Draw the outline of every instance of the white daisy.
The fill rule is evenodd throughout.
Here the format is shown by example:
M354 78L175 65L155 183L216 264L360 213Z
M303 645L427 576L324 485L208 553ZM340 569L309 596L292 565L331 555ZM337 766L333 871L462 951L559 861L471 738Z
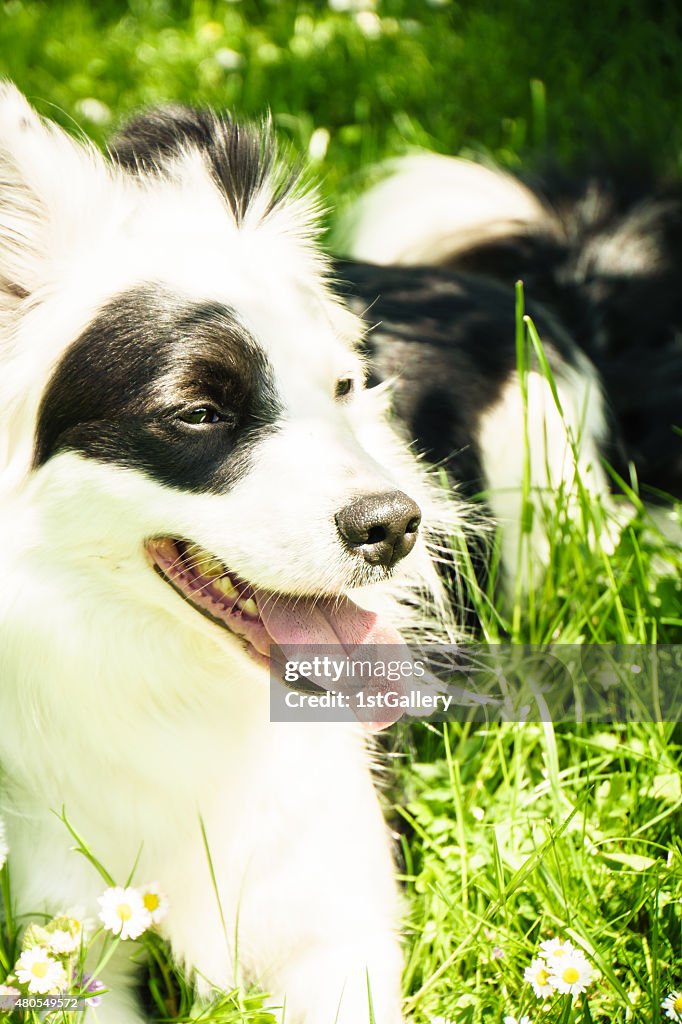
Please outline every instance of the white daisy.
M545 940L540 943L540 950L538 955L546 960L548 965L554 965L554 963L562 960L568 954L573 952L575 948L569 940L563 940L559 938Z
M6 862L9 851L7 843L5 823L0 817L0 871Z
M28 987L28 992L32 994L45 994L58 991L67 985L67 979L64 967L40 946L36 945L22 953L16 964L14 972L20 982Z
M530 1016L524 1015L518 1019L511 1015L504 1016L503 1024L531 1024Z
M544 959L538 957L531 962L530 966L525 969L524 974L524 980L530 983L536 996L542 998L551 994L554 990L554 985L550 979L549 971L546 963Z
M96 921L92 918L86 916L86 908L82 905L75 905L65 911L65 916L70 923L70 927L77 928L84 939L89 938L96 928Z
M47 942L49 950L58 955L68 955L74 952L79 948L81 940L81 932L75 930L59 928L49 931Z
M150 915L152 924L159 924L167 914L169 906L167 898L161 891L157 883L153 882L141 887L140 892L144 906Z
M589 985L593 978L594 972L584 954L578 950L573 950L551 964L550 973L550 982L560 993L575 995L582 993Z
M118 886L106 890L98 900L101 908L99 916L105 928L124 940L137 938L150 927L152 920L150 912L145 907L141 893L134 887L125 888Z
M80 920L67 914L64 914L54 918L45 925L34 923L27 928L22 943L22 948L27 949L38 944L50 952L59 956L67 956L77 951L81 944L83 937L83 926Z
M667 1017L671 1020L681 1022L682 1020L682 993L677 991L673 991L665 998L661 1004L661 1009L665 1011Z

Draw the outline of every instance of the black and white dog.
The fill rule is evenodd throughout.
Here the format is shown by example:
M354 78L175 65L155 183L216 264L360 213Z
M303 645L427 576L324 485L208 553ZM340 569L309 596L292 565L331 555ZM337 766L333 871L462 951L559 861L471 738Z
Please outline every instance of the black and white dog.
M495 284L445 270L391 269L348 263L331 268L315 246L316 203L278 161L270 137L208 114L176 109L142 115L113 141L111 159L40 120L14 88L0 92L0 513L3 535L0 611L0 811L7 821L18 912L55 914L77 903L94 912L101 885L92 866L70 852L70 838L53 812L62 808L114 877L125 880L139 851L138 878L156 878L171 902L163 933L203 996L242 977L269 990L291 1024L358 1024L369 1019L368 986L377 1024L401 1021L397 904L389 844L372 782L361 728L344 724L278 724L269 722L268 657L272 643L400 643L400 628L443 638L456 635L429 545L466 524L466 504L434 485L385 417L386 388L365 388L361 345L369 347L374 380L396 377L396 410L420 446L464 485L488 487L492 509L506 526L505 553L512 572L525 432L537 486L569 485L576 471L599 492L608 489L599 451L609 430L598 372L570 335L581 332L556 311L533 310L553 366L561 412L543 374L531 371L525 411L515 381L513 300ZM389 260L473 262L486 251L494 274L518 276L516 247L505 264L509 239L538 252L553 239L545 207L520 185L471 165L447 163L446 184L425 198L460 204L456 215L429 220L419 191L406 199L404 173L395 180L403 207L372 194L355 235L355 254L381 260L368 241L386 234ZM138 1020L132 964L123 954L110 964L101 1019L125 1024ZM412 220L419 229L404 254L392 233ZM369 334L338 292L382 324ZM610 247L616 261L630 237L626 231ZM675 339L660 346L672 361Z
M390 846L373 785L362 728L353 724L270 723L268 658L271 643L396 644L414 612L447 636L447 609L428 548L428 534L456 530L459 509L432 483L384 419L385 394L363 388L364 367L356 349L365 329L328 287L328 267L315 244L315 203L279 163L270 137L207 114L178 110L143 116L118 138L112 160L40 119L16 90L4 84L0 94L0 512L3 532L0 609L0 814L6 819L17 913L56 914L78 904L95 917L101 882L90 863L70 852L71 838L54 813L62 809L113 877L124 883L140 851L135 879L157 879L171 906L162 932L203 996L243 978L268 990L291 1024L358 1024L369 1019L369 990L377 1024L399 1024L401 1013L397 902ZM134 998L134 970L124 945L103 976L109 988L98 1018L129 1024L141 1016ZM214 888L202 827L215 873Z

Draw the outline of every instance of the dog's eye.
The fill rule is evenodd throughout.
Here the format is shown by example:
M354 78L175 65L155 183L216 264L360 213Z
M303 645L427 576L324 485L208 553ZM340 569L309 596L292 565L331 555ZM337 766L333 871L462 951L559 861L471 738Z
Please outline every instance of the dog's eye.
M354 379L349 377L350 378L342 378L337 381L335 387L335 395L336 399L348 396L354 389Z
M224 421L224 417L213 406L202 406L196 408L184 411L179 414L179 418L185 423L193 425L209 425L218 423Z

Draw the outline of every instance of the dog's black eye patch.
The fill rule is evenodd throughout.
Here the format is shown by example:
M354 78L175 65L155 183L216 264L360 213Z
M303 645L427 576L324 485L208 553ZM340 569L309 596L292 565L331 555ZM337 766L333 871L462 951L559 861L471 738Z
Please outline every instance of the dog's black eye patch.
M64 355L46 389L39 411L34 462L36 468L61 451L74 450L90 458L139 469L168 486L202 492L223 492L248 470L254 445L275 425L281 410L267 356L230 308L214 302L197 303L179 298L157 285L149 284L117 296L106 305Z

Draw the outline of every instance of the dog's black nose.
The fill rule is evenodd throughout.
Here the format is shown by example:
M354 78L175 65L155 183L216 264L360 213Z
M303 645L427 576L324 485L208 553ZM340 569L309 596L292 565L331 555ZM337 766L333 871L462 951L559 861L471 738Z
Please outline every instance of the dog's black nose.
M390 568L411 551L416 541L421 518L421 510L414 501L402 492L396 491L366 495L355 499L341 510L335 517L338 530L345 544L355 552L360 553L369 564Z

